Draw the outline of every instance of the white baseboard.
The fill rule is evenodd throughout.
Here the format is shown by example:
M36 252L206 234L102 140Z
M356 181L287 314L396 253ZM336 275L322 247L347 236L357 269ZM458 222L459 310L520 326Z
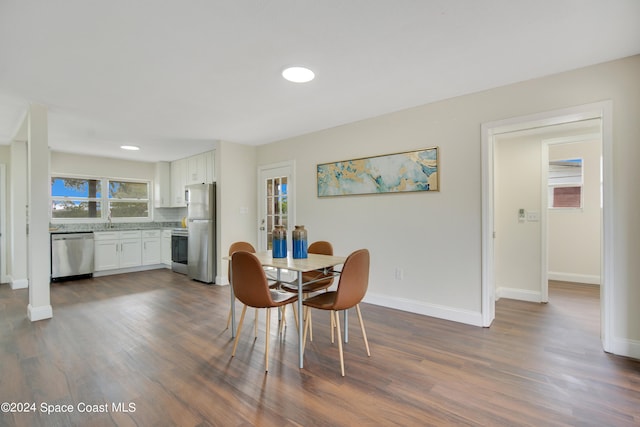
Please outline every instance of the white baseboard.
M601 280L600 276L594 275L589 275L569 273L553 272L548 272L548 280L554 280L571 282L600 285L601 284Z
M612 353L616 355L628 357L636 359L640 359L640 341L618 338L613 339Z
M28 279L12 279L11 282L11 286L12 290L29 288L28 287L29 283Z
M52 318L53 315L52 310L52 306L50 305L34 307L30 303L28 306L28 317L32 322L47 319Z
M215 284L219 286L222 286L229 285L228 277L224 276L216 276L215 280Z
M420 302L403 298L396 298L368 292L363 301L364 302L385 307L452 321L482 327L482 313L444 306Z
M150 270L167 268L166 264L154 264L152 265L140 266L125 268L116 269L99 271L95 271L93 274L94 277L98 277L111 275L118 274L135 272L146 271Z
M499 287L496 290L496 300L503 298L525 301L532 302L542 302L541 293L537 291L532 291L513 288Z

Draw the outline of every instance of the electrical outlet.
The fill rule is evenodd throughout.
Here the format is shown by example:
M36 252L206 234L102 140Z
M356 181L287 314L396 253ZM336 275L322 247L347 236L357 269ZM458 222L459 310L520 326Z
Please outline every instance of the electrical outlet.
M396 280L402 280L404 275L404 272L402 268L396 267L395 272L395 276Z

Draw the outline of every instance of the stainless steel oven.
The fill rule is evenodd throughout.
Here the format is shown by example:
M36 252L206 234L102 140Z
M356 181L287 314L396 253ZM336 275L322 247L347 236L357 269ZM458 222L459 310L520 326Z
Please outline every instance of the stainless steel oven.
M188 232L186 228L178 228L172 230L171 242L172 270L179 273L184 274L188 274Z

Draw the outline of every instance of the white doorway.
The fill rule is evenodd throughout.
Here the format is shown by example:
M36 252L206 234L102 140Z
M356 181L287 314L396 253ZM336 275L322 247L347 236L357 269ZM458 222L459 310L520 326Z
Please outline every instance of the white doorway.
M548 302L548 279L600 285L601 190L601 119L593 119L568 123L502 133L494 136L494 223L495 277L496 299L507 298L533 302Z
M261 166L258 170L258 244L257 251L271 250L271 234L275 225L284 225L287 230L287 236L290 236L295 220L295 163L291 161ZM292 242L288 242L289 247Z
M483 204L482 241L483 264L482 281L482 304L483 326L489 327L495 316L496 285L495 278L495 214L495 171L494 167L495 141L497 136L505 133L556 125L574 123L594 119L601 119L602 127L602 189L603 197L601 226L602 234L601 255L601 328L602 344L605 351L610 351L612 346L610 329L612 325L611 316L613 311L611 305L614 284L612 277L613 254L612 250L612 222L610 213L613 205L611 188L612 182L612 109L611 102L603 102L578 107L482 124L482 161L483 165L482 182L482 200ZM545 299L547 290L541 286L540 291ZM546 269L544 274L546 279Z

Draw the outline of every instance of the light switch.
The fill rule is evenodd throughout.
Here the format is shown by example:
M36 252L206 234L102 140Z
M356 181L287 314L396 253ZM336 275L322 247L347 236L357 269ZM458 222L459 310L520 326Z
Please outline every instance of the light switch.
M531 222L535 222L539 221L539 212L535 211L531 211L527 212L527 221Z

